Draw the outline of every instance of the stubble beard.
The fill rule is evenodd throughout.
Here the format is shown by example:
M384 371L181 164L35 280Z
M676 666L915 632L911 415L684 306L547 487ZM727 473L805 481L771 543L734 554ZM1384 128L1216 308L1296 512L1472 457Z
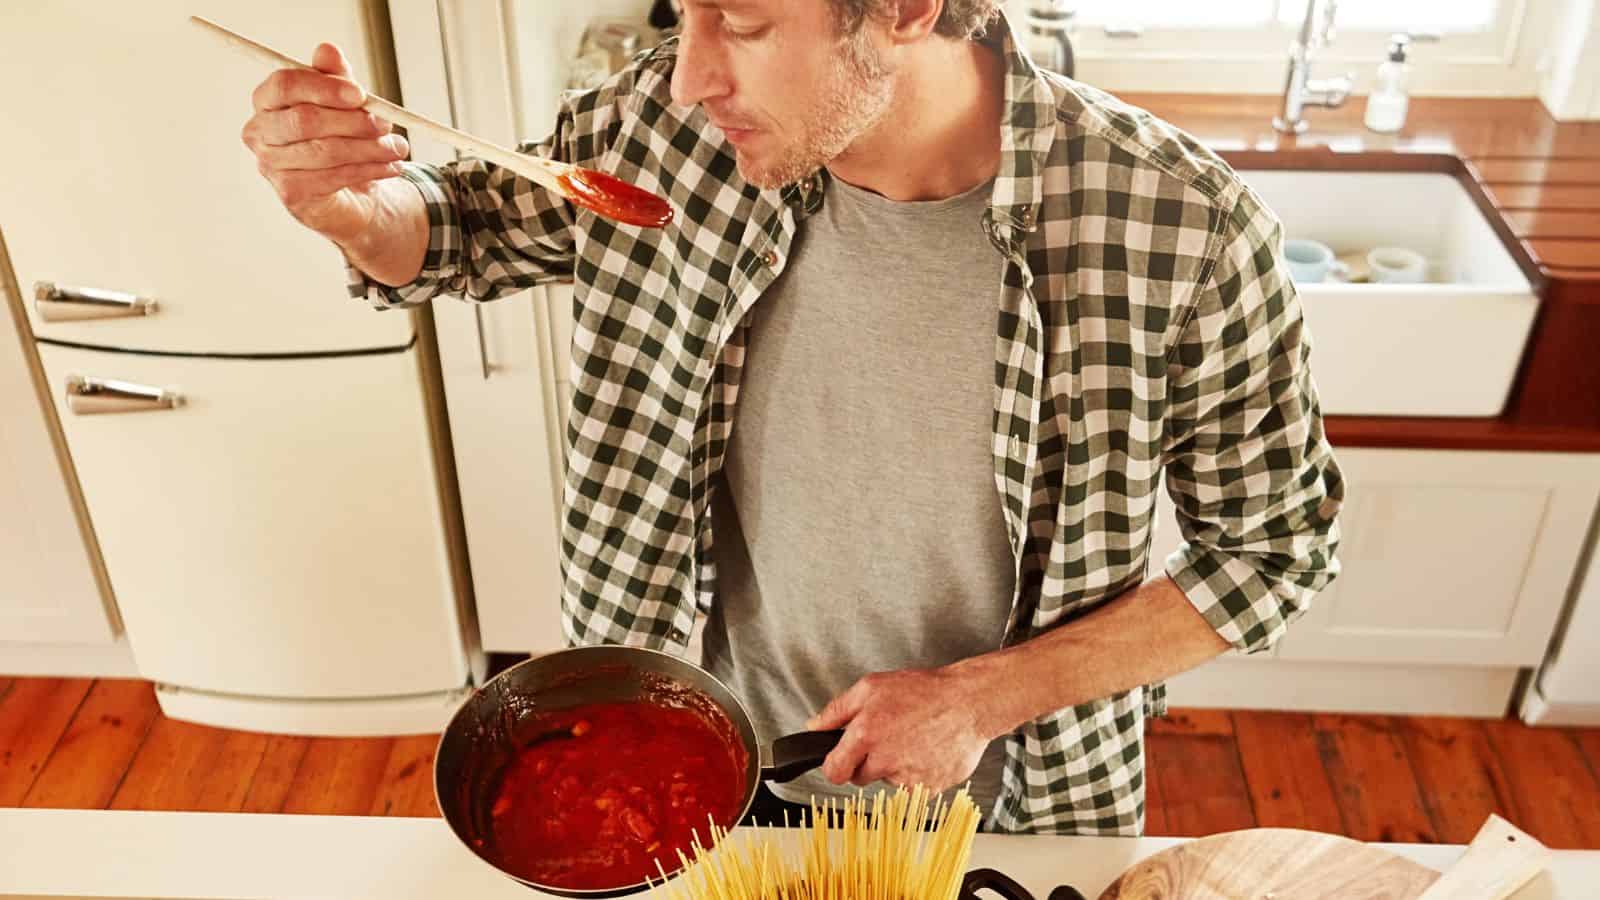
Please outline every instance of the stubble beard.
M886 66L868 38L864 27L843 38L828 80L821 91L822 100L807 115L798 141L769 163L759 164L742 156L738 160L739 170L745 180L761 188L778 188L805 178L837 157L881 119L889 107L893 96L892 71Z

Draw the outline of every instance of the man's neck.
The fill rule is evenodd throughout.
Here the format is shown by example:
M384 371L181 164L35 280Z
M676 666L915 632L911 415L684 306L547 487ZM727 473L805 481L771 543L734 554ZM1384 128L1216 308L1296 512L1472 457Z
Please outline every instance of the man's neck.
M895 101L883 119L827 166L832 175L895 201L937 200L955 196L981 184L998 173L1005 72L1003 57L994 49L974 41L933 41L895 71Z

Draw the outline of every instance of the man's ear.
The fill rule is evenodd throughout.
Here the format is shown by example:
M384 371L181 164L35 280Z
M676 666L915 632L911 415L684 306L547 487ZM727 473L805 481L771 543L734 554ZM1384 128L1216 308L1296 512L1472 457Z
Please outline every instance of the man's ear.
M886 35L891 42L897 44L910 44L924 39L933 33L944 8L944 0L896 0L893 18L885 23L889 26Z

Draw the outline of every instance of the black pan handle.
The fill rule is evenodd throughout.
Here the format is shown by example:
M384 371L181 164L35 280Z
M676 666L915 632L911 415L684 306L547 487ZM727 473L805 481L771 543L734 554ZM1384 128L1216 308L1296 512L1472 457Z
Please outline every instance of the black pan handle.
M761 779L779 782L788 782L820 766L829 754L839 743L845 732L841 730L799 732L781 737L773 742L771 751L772 759L771 766L762 768Z
M996 870L987 868L970 870L963 879L959 896L960 900L979 900L978 891L990 890L1007 900L1033 900L1031 894L1016 881ZM1048 895L1048 900L1085 900L1082 894L1070 886L1064 885L1056 888Z
M961 900L979 900L978 891L990 890L1007 900L1033 900L1032 895L1023 887L1013 879L993 869L981 868L969 871L963 879L959 896Z

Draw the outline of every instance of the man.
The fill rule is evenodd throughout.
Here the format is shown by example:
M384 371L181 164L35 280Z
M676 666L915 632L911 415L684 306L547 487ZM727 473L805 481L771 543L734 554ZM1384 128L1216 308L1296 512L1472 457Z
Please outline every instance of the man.
M668 198L678 214L662 231L614 224L489 164L399 165L406 145L365 114L335 48L319 47L316 73L277 73L259 88L245 137L292 214L340 245L352 265L352 293L386 309L458 292L478 301L558 278L576 281L569 458L564 501L564 619L570 640L681 648L705 613L705 664L750 704L763 740L804 727L846 729L820 773L778 791L785 800L882 781L944 789L969 781L992 830L1139 834L1143 824L1142 723L1164 707L1161 680L1226 651L1267 649L1334 574L1341 480L1321 427L1301 309L1279 263L1279 225L1223 163L1175 129L1098 91L1033 68L992 0L687 0L681 37L646 55L600 89L567 98L552 138L523 149L612 173ZM1147 578L1157 486L1164 471L1187 545Z

